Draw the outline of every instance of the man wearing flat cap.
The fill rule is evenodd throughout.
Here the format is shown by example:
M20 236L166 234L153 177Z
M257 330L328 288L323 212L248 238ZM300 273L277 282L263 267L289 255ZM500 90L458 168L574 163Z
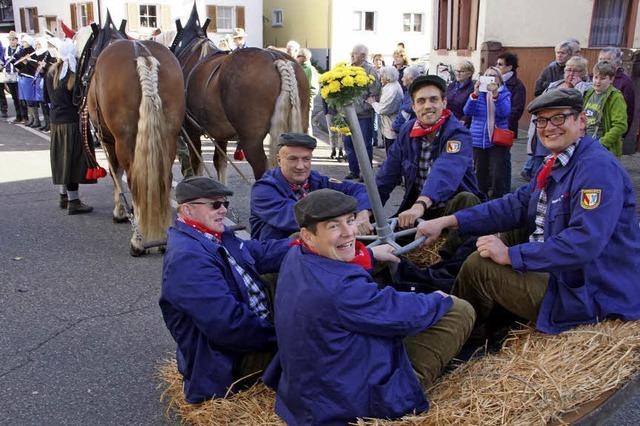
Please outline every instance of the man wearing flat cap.
M611 317L634 321L640 318L640 229L636 212L636 201L630 178L617 160L597 140L585 135L586 121L581 93L575 89L558 89L543 94L529 104L528 111L536 116L533 120L541 142L551 153L530 183L501 198L419 225L417 235L428 235L427 244L439 235L443 228L456 228L463 234L484 235L477 240L477 251L467 259L456 280L453 293L469 301L476 310L479 324L487 320L493 307L499 305L517 316L535 323L538 330L548 333L558 333L581 324L595 323ZM494 233L512 231L502 241Z
M164 258L161 296L159 302L166 325L177 344L176 356L179 370L184 378L184 396L189 403L198 403L213 397L224 397L232 383L251 374L250 380L256 380L273 355L276 342L273 320L272 299L273 288L261 279L260 274L276 272L288 248L288 240L262 242L240 240L223 224L232 191L217 181L206 177L194 177L183 180L176 188L178 211L176 222L168 231L167 250Z
M467 302L440 292L426 294L399 292L390 287L380 290L369 273L375 261L399 262L391 247L385 244L369 249L356 240L355 216L357 201L352 197L330 189L319 189L295 204L295 215L300 227L300 236L283 261L278 280L278 292L276 296L275 320L279 351L264 377L265 382L276 389L276 412L288 424L346 424L362 417L394 418L416 411L427 411L428 405L424 391L431 385L451 358L457 354L469 335L475 318L473 310Z
M399 225L404 228L412 227L418 218L432 218L450 214L460 209L478 204L481 196L473 168L473 154L471 134L446 107L446 82L441 78L434 75L418 76L410 86L408 90L412 100L412 107L417 117L407 121L400 130L397 140L390 148L387 157L377 174L376 181L383 204L387 201L393 189L403 181L405 189L404 198L398 212ZM450 235L450 242L457 237Z
M283 133L280 137L278 144L277 167L268 171L253 185L251 193L251 212L250 221L252 238L262 240L286 237L299 230L294 214L294 204L312 192L322 188L330 188L352 196L357 199L357 218L359 234L370 234L372 229L369 212L370 206L366 188L363 184L352 182L344 182L322 175L316 171L311 170L311 163L313 152L317 144L316 139L306 134L296 133Z

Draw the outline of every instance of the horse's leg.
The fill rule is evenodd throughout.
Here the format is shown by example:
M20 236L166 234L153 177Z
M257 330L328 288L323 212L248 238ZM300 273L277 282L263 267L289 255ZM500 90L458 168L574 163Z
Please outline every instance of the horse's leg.
M252 168L256 180L262 176L269 167L269 163L264 151L263 146L264 134L263 137L255 136L251 138L239 137L238 143L243 149L246 158Z
M216 140L217 144L214 153L213 160L219 182L220 182L226 185L227 181L227 168L226 153L228 141L224 140ZM219 150L218 145L220 148Z
M114 223L123 223L128 221L128 217L127 212L121 201L119 189L123 189L123 183L122 179L123 175L123 170L120 166L117 158L113 141L105 141L102 145L106 150L109 166L111 176L114 183L113 195L114 203L114 208L112 214L112 219Z
M201 176L203 173L203 165L198 156L201 155L201 132L197 127L190 123L188 118L185 123L185 129L192 143L185 141L188 146L189 154L191 165L191 170L194 175Z

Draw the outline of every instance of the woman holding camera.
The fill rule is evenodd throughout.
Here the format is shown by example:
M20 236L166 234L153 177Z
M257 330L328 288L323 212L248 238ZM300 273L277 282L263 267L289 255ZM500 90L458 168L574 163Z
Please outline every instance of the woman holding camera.
M474 152L474 161L479 188L483 192L491 199L500 198L507 191L504 187L505 160L509 147L503 145L508 144L508 120L511 108L511 95L504 85L500 71L494 67L489 67L475 84L474 89L466 103L463 110L465 116L471 117L471 129Z

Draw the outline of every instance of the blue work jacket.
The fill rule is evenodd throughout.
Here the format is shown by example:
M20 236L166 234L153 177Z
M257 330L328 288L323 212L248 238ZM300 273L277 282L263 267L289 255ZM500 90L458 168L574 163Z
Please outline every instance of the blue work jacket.
M453 115L444 123L432 144L431 158L433 161L430 172L419 194L429 197L435 204L448 201L460 192L467 191L483 198L478 188L476 176L473 167L473 156L471 136L468 130ZM419 161L421 153L421 138L411 138L409 134L415 122L414 118L403 125L396 141L392 144L385 160L376 176L376 182L383 204L387 201L391 192L404 178L405 190L405 195L400 211L410 208L415 199L411 199L411 191L415 183L419 167Z
M544 243L530 242L510 247L509 253L513 269L521 272L534 271L550 273L550 277L547 290L538 313L536 328L543 332L555 334L582 324L598 322L610 317L632 320L640 319L640 229L635 209L636 202L630 178L617 160L593 138L585 136L578 145L568 164L552 171L547 188L548 205L544 229ZM501 198L455 213L461 233L483 235L526 227L531 234L535 228L535 217L539 194L534 177L529 184Z
M471 131L474 148L487 149L493 147L487 127L487 108L486 101L487 92L480 92L478 99L473 99L470 95L463 109L464 115L471 118ZM509 120L511 109L511 94L505 86L502 85L498 93L498 97L495 101L495 127L509 129Z
M184 391L187 402L198 403L212 397L223 397L234 380L232 370L234 363L248 352L275 349L275 330L272 322L259 317L250 309L246 287L240 275L229 263L223 247L184 223L178 221L169 229L166 253L164 257L161 295L159 303L165 323L177 344L176 356L179 370L184 378ZM277 271L288 248L288 240L262 242L241 240L228 230L222 234L222 244L242 267L262 286L259 274Z
M452 304L451 298L440 294L401 293L389 287L379 290L369 273L360 266L323 257L297 246L291 248L284 261L279 275L275 306L275 320L279 351L275 361L279 366L270 365L269 370L281 369L276 388L276 412L288 425L343 425L360 417L396 418L413 411L420 412L429 409L426 397L413 370L402 340L407 336L417 334L435 323L448 311Z
M251 210L250 221L252 238L262 240L288 237L293 233L298 231L299 227L295 219L294 206L298 201L293 191L278 167L267 171L253 186L251 192ZM366 187L362 184L351 182L344 182L322 175L316 171L311 171L308 181L310 185L309 191L327 188L341 192L354 197L358 202L358 211L370 208Z

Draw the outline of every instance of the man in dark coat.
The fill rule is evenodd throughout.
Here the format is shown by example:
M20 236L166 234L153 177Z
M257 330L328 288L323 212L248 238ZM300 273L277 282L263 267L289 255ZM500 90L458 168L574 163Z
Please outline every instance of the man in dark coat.
M523 114L526 100L526 90L524 85L517 75L518 61L517 55L509 52L505 52L498 56L496 66L500 71L504 82L511 95L511 108L509 118L509 129L513 132L515 137L518 138L518 123ZM505 157L505 185L504 183L505 192L511 192L511 156L510 149Z
M563 79L564 79L564 68L567 60L577 53L574 50L575 43L569 41L565 41L555 46L555 60L550 63L542 72L535 84L534 96L538 96L543 93L550 83Z
M299 229L294 214L294 206L296 202L311 192L323 188L330 188L352 196L358 200L358 213L356 217L360 234L370 234L372 229L370 222L370 206L366 188L363 184L352 182L344 182L322 175L316 171L311 170L312 155L317 143L316 139L306 134L294 133L285 133L280 136L278 144L278 167L267 171L253 186L251 192L251 212L250 221L252 238L262 240L288 237Z
M461 124L446 107L446 82L438 76L428 75L416 78L409 89L416 117L403 125L396 141L389 150L387 157L376 176L376 182L383 204L387 201L394 188L404 180L405 194L399 210L399 226L404 227L411 227L419 217L432 218L480 203L480 193L473 168L471 136L468 129Z
M176 355L178 368L184 379L184 396L189 403L199 403L213 397L224 398L233 382L250 375L247 385L260 378L255 373L264 369L273 356L276 346L272 304L273 284L269 285L262 280L260 274L276 272L289 247L289 240L261 242L240 240L224 224L228 204L227 197L232 195L232 191L216 181L205 177L194 177L183 180L176 188L177 219L168 232L167 249L164 259L161 295L159 303L165 323L177 344Z
M300 238L285 257L279 276L275 311L279 353L265 375L265 382L276 389L276 413L289 425L345 425L359 417L396 418L412 412L422 412L428 409L425 391L434 381L451 358L457 354L469 335L475 316L467 302L438 291L430 294L399 292L389 286L380 290L370 275L374 260L399 262L389 245L379 245L370 250L356 240L355 212L358 202L352 197L327 188L312 193L296 204L295 214L301 229Z
M435 220L419 223L417 237L427 235L427 245L444 229L453 227L463 234L482 235L477 242L477 251L467 259L457 278L453 293L471 303L476 310L479 324L489 319L495 306L499 305L518 316L535 323L539 331L555 334L583 324L596 323L608 318L640 320L640 229L636 212L636 200L630 178L617 159L596 140L585 134L587 120L580 91L573 89L558 89L544 93L529 104L528 111L537 116L534 120L540 140L552 153L530 183L503 197ZM504 241L494 234L508 232Z

